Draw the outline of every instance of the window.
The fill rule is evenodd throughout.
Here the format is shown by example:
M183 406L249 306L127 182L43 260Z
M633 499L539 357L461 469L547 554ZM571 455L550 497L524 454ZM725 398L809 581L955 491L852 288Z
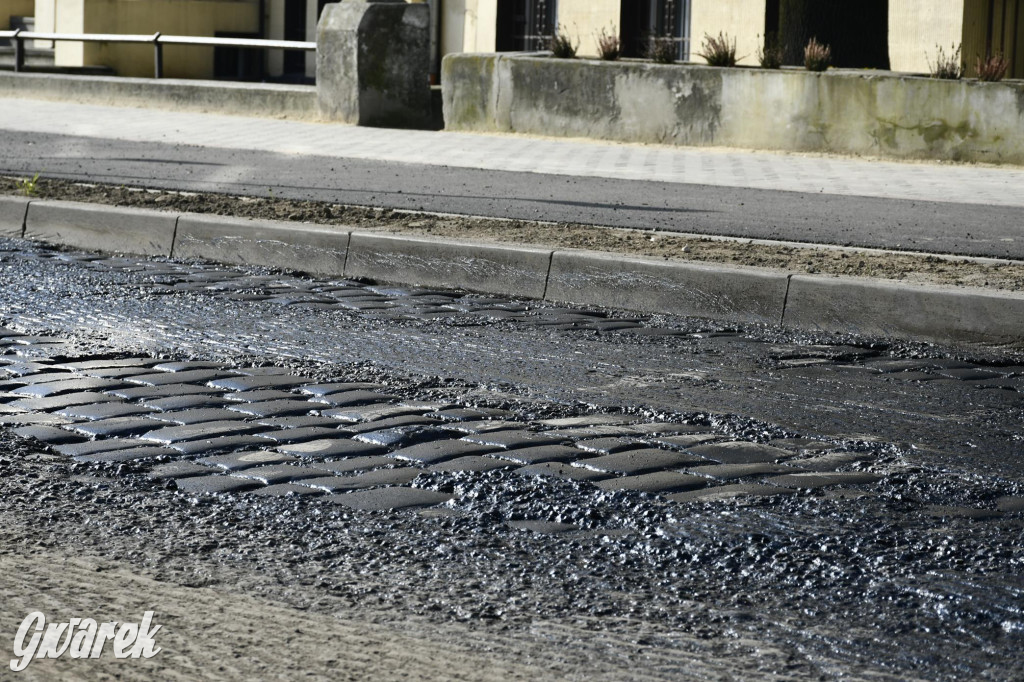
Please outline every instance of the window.
M631 57L644 57L649 44L653 37L671 37L676 44L676 60L687 61L690 55L690 0L623 0L620 23L624 54Z
M496 40L496 48L498 52L511 51L529 51L546 50L557 26L557 0L498 0L498 6Z

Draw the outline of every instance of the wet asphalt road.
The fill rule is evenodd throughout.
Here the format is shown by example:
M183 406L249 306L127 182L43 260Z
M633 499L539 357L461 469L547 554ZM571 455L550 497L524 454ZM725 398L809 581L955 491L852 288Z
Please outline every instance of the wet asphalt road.
M123 141L46 134L0 131L0 143L5 151L0 166L1 174L28 176L40 171L46 177L160 188L314 200L346 204L482 216L590 224L680 232L1020 259L1024 258L1024 242L1019 238L1024 212L1018 208L734 188L439 167L397 163Z
M693 676L698 655L718 664L704 672L832 678L1010 679L1020 674L1024 638L1024 359L999 349L952 349L886 340L781 334L761 327L729 328L715 322L554 307L441 291L323 281L288 274L59 252L17 241L0 241L0 484L11 514L36 515L40 532L68 550L87 540L142 567L216 562L224 580L260 586L272 594L300 595L329 609L329 596L441 622L501 622L514 631L537 619L589 625L560 644L583 651L584 629L614 634L616 647L653 647L659 656L633 671L667 678ZM215 472L206 457L229 455L232 449L292 456L290 472L332 466L346 487L282 497L275 481ZM218 428L266 439L256 408L280 431L286 419L318 419L318 426L288 422L290 428L330 428L278 440L223 442L220 455L161 424L136 428L140 420L193 411L170 424L208 423L195 409L215 409L219 420L239 405L247 407ZM645 495L592 441L620 438L672 484ZM390 461L342 472L354 458L311 459L304 443L360 442ZM520 470L529 439L555 438L557 458L574 475L539 477ZM484 447L470 463L454 456L433 464L400 454L404 447L456 441ZM422 511L375 511L362 498L422 499ZM216 498L199 493L196 480L247 482ZM38 435L55 450L40 466L30 454L43 450L13 434ZM130 454L106 459L73 448L118 440L118 448L94 451ZM738 638L759 641L760 654L738 655L725 644ZM684 633L710 643L700 654L669 633ZM177 397L149 392L172 376ZM87 517L100 534L58 520ZM87 410L100 408L127 421L110 424ZM154 479L154 472L187 464L194 469ZM346 415L373 405L388 415ZM727 471L737 451L753 457ZM389 477L390 489L358 476ZM740 484L755 495L722 495ZM303 487L302 479L279 478L278 485Z

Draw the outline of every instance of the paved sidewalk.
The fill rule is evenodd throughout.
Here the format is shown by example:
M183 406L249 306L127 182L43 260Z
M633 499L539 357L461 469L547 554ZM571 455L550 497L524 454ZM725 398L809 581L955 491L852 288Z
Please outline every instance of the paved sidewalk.
M986 167L932 163L898 162L718 149L702 149L514 136L378 129L252 118L29 100L5 99L0 107L0 129L30 133L45 133L140 142L149 142L409 163L436 166L732 187L1024 208L1024 169L1017 167Z

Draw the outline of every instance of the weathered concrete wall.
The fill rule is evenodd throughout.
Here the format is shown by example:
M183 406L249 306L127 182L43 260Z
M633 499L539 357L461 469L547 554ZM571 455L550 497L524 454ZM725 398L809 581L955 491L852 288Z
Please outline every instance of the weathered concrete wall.
M373 3L347 2L326 5L318 27L317 44L318 104L323 119L361 125L412 128L425 128L430 126L430 96L429 8L424 4L408 4L399 0L379 0Z
M299 120L318 120L316 89L312 86L241 83L168 79L161 80L95 76L0 72L0 98L28 98L116 106L129 106L250 116L254 115Z
M712 145L777 150L834 152L908 158L925 158L1024 164L1024 83L981 83L973 81L945 81L861 71L814 73L799 70L723 69L699 66L667 66L636 62L613 63L518 56L448 55L443 63L445 129L512 132L698 146Z

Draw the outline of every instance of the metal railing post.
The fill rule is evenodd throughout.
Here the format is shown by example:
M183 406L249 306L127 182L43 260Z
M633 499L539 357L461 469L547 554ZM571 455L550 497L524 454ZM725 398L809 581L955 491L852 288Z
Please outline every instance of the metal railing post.
M15 52L14 72L22 72L24 68L25 57L23 40L20 38L21 29L16 29L14 34L12 37L14 41Z
M154 50L154 78L159 79L163 77L163 46L160 40L160 32L155 33L153 38Z

